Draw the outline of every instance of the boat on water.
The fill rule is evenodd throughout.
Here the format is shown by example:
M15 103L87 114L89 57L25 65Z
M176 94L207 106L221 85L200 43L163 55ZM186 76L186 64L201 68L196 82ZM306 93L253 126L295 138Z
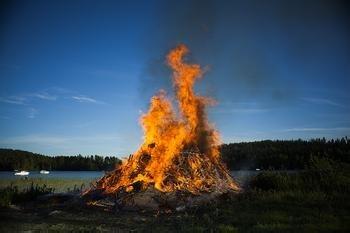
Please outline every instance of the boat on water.
M29 172L27 171L21 171L19 172L15 172L14 176L15 175L21 176L25 176L29 175Z
M42 170L41 169L40 174L49 174L50 172L46 170Z

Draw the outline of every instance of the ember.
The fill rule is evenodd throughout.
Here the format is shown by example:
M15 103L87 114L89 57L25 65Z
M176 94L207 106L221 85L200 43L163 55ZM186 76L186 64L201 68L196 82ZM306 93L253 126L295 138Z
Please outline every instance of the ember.
M173 82L178 108L174 108L172 102L166 97L166 92L162 90L152 98L148 112L141 117L141 122L144 132L144 141L139 150L122 163L122 165L99 180L94 188L87 191L85 195L97 192L107 196L112 195L125 198L127 193L151 192L153 197L159 193L165 194L182 192L194 195L206 193L224 193L230 191L238 191L239 187L229 174L227 169L221 161L218 150L219 136L213 125L208 122L205 107L214 103L213 99L197 95L193 88L195 81L204 74L198 64L188 64L183 61L183 57L189 52L185 45L180 45L168 53L167 62L173 72Z

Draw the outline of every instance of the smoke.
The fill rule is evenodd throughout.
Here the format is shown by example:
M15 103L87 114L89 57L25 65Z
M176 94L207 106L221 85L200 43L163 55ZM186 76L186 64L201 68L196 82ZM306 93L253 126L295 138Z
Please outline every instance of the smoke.
M205 54L215 53L217 51L213 45L214 43L215 28L217 16L215 8L216 6L215 1L209 0L193 0L191 1L162 1L156 11L155 14L156 21L153 26L159 31L159 35L152 37L152 40L145 41L145 53L149 54L149 58L141 75L140 93L142 98L149 97L160 88L164 88L168 90L172 90L171 75L171 70L166 65L164 58L169 51L175 46L183 42L190 47L193 54L196 54L196 58L205 58ZM187 58L195 63L211 64L207 62L202 62L198 61L189 54Z
M158 34L150 36L151 40L145 42L145 52L149 55L149 59L141 76L140 92L143 99L148 98L161 87L171 91L171 84L170 80L171 72L165 64L164 56L170 49L180 43L186 43L196 57L188 57L191 62L210 66L204 80L200 82L197 88L203 94L230 101L265 99L276 105L284 105L286 101L294 100L303 83L288 75L288 70L298 74L299 67L304 70L322 67L325 62L320 57L330 57L334 52L327 48L332 44L345 44L344 51L349 51L349 46L343 41L334 35L349 26L344 20L349 18L346 12L350 5L343 1L305 1L299 2L273 1L268 3L259 1L217 1L207 0L203 1L194 0L190 1L162 1L154 12L156 20L151 26L157 28ZM303 81L313 81L316 77L310 74ZM348 32L344 37L349 38ZM338 29L331 25L338 25Z

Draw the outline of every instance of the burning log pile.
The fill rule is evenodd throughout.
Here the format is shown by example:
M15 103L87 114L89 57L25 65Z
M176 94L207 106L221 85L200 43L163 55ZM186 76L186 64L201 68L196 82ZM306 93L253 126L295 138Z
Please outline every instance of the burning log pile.
M202 71L199 65L188 64L183 61L183 57L189 51L185 45L180 45L168 53L167 60L168 64L173 70L173 80L178 109L175 109L163 90L151 99L149 111L140 118L144 131L144 142L138 151L122 163L122 165L99 180L95 187L85 192L84 196L91 200L100 198L99 202L94 201L89 203L95 204L103 202L118 207L132 207L157 209L161 207L174 208L181 206L191 205L212 199L214 197L227 192L235 192L239 190L237 183L233 180L225 166L221 161L218 149L219 135L213 126L208 122L205 110L206 106L214 104L214 100L206 97L196 95L193 88L195 81L203 75Z

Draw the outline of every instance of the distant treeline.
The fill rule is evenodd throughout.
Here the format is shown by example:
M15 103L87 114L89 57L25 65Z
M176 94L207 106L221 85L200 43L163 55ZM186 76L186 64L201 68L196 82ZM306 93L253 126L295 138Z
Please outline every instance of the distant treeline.
M293 140L283 141L279 140L275 141L268 140L264 141L223 144L220 149L222 157L228 168L233 170L246 169L254 169L258 168L263 169L303 169L307 168L312 157L325 158L330 159L336 162L346 163L350 163L350 141L347 137L335 140L317 139L313 139L308 141L302 140Z
M343 163L350 163L350 141L347 137L334 140L318 139L313 139L308 141L302 140L290 140L284 141L278 140L274 141L268 140L264 141L223 144L220 149L223 160L231 170L251 169L255 170L256 168L265 169L273 169L277 170L284 169L304 169L308 167L312 157L324 158ZM117 157L87 156L59 156L51 157L20 150L0 149L0 170L38 170L42 169L51 170L110 170L121 162Z
M24 170L66 170L66 171L71 170L81 171L86 170L92 171L95 170L112 170L115 166L121 162L117 157L104 157L96 155L92 156L84 156L80 155L74 156L58 156L52 157L25 151L8 149L0 149L0 170L3 171Z

